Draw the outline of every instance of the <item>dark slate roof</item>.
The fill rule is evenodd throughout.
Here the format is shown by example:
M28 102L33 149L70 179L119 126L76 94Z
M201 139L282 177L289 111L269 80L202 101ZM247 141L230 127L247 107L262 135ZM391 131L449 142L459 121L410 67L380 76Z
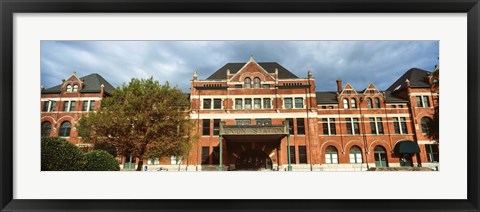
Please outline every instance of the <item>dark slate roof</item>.
M391 91L393 92L398 86L402 86L398 89L403 89L406 80L407 78L410 82L411 87L430 87L430 86L426 80L428 78L428 74L431 73L431 72L416 68L412 68L405 73L387 89L387 91Z
M275 69L278 69L278 75L279 79L285 79L298 78L297 76L279 64L275 62L260 62L259 65L269 73L275 73ZM223 80L227 78L227 69L229 69L231 74L234 74L238 72L246 63L227 63L222 67L206 79L209 80Z
M317 105L318 104L336 103L338 103L337 98L337 92L316 92Z
M96 73L79 78L84 82L84 87L79 91L82 93L98 93L101 91L101 87L102 83L105 86L103 91L107 94L111 94L112 92L115 88L107 81L100 75ZM41 92L45 94L54 93L60 93L61 91L61 84L44 90L44 91Z
M401 98L394 96L393 97L390 91L385 91L386 103L408 103L408 100L406 99Z

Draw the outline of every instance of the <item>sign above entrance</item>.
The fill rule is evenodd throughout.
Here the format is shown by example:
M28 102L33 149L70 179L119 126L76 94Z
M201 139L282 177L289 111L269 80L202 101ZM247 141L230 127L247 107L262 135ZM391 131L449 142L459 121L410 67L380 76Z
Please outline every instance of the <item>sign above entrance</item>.
M221 136L228 135L279 135L277 134L287 135L289 134L288 127L288 122L287 122L283 125L270 125L266 126L250 125L225 125L224 122L221 122L220 127L220 134Z

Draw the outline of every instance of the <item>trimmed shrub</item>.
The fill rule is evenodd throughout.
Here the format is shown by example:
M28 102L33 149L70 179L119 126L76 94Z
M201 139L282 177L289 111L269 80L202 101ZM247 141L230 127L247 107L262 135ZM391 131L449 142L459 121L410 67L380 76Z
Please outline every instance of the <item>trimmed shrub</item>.
M82 171L85 165L85 161L83 152L77 147L73 144L61 138L51 137L43 137L41 140L41 171Z
M119 164L115 158L106 151L102 150L94 150L85 154L86 163L85 170L88 171L119 171L120 169Z

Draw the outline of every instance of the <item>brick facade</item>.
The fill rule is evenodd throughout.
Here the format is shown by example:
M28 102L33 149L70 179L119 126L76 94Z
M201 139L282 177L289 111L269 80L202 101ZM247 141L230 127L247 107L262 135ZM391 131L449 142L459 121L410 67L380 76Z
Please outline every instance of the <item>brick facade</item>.
M435 107L438 107L438 67L432 72L416 69L412 69L408 71L385 91L379 91L372 83L360 91L338 79L336 91L326 92L316 92L315 80L309 70L304 78L296 76L277 63L257 63L252 57L247 63L226 65L206 79L199 79L195 72L190 88L190 118L195 122L194 133L200 135L199 140L194 145L188 157L177 163L176 158L151 159L144 161L149 170L217 170L221 159L223 170L288 170L289 158L292 171L363 171L373 167L420 166L438 168L438 142L430 138L427 133L433 123ZM60 93L42 92L42 123L49 122L52 126L49 136L58 136L62 122L69 121L72 125L72 129L66 139L76 144L81 144L74 127L76 123L86 111L82 111L84 101L96 99L94 109L99 107L101 99L107 96L102 87L98 93L67 92L67 86L77 84L81 87L82 80L73 75L61 84ZM398 148L406 142L411 142L420 149L420 153L403 154ZM77 102L75 111L63 111L63 104L66 99ZM45 103L52 99L57 101L55 111L45 110ZM269 133L272 127L287 127L284 133L273 134ZM238 134L223 134L228 127L238 130Z

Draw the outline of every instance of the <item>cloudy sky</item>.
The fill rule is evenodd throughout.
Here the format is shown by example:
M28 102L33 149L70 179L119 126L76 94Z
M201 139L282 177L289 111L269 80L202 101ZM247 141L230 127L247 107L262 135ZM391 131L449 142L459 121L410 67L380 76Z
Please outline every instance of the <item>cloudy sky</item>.
M81 77L93 73L97 73L101 75L115 87L127 82L132 78L147 78L151 76L163 83L167 81L172 85L176 85L184 91L189 93L189 81L192 77L194 70L198 70L199 79L205 79L225 64L232 62L247 62L252 54L257 62L277 62L298 76L305 79L308 70L312 70L316 83L318 91L336 91L336 79L342 79L344 83L348 82L357 90L363 90L371 81L380 91L385 89L410 68L415 67L430 71L439 63L439 41L41 41L41 84L47 88L60 84L62 79L69 77L74 71Z

